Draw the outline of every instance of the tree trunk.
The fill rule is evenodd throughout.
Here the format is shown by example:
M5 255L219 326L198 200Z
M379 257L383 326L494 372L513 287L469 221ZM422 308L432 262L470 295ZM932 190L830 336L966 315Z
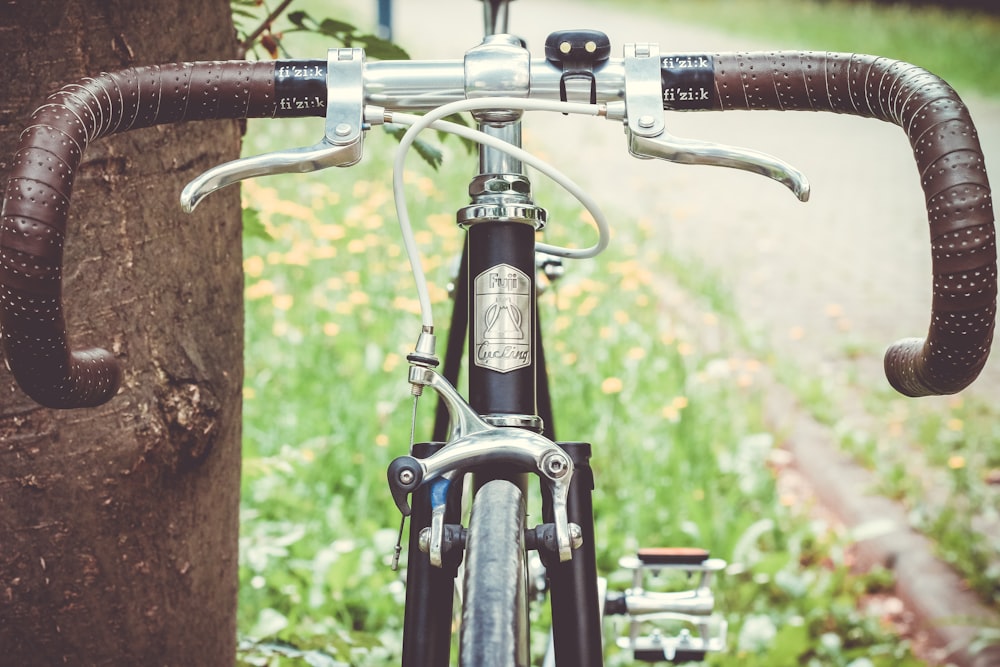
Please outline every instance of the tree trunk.
M99 141L85 155L75 186L67 237L64 299L73 347L98 345L113 351L125 367L122 392L98 409L59 411L40 408L18 390L9 374L0 368L0 664L24 666L83 665L214 666L234 664L235 638L243 311L239 196L235 188L211 196L192 217L182 213L176 200L184 183L204 169L237 156L240 140L238 123L227 121L150 128ZM5 183L18 136L32 111L58 86L96 73L161 62L231 58L236 46L228 0L4 0L0 8L0 183Z

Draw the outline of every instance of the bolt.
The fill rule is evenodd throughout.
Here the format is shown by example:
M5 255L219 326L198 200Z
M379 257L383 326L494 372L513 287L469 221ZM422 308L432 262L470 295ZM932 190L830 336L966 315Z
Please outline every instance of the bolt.
M530 196L530 184L524 177L507 174L491 175L478 177L470 184L469 195L474 198L486 195L487 196L494 195L507 196L512 194Z
M638 119L638 123L639 127L646 129L651 128L655 125L655 118L650 115L643 115Z
M583 544L582 528L577 523L569 523L569 529L570 541L572 549L579 549Z
M343 137L349 136L353 130L352 126L348 123L340 123L335 127L334 132L336 136Z
M398 476L398 480L400 484L404 486L408 486L414 482L415 476L414 472L409 469L404 469L399 472Z
M552 454L543 462L543 469L550 478L555 479L563 477L566 473L568 469L568 461L562 456L558 454Z
M418 545L421 552L425 553L429 553L430 549L431 535L431 529L428 527L424 527L419 534Z
M511 190L520 194L530 195L530 184L525 180L515 180L510 183L510 190Z

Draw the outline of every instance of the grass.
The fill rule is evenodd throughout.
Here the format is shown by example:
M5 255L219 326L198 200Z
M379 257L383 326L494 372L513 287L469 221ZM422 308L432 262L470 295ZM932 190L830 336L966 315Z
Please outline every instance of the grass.
M420 328L412 286L399 246L387 183L389 139L374 131L362 166L305 177L280 177L247 184L244 197L271 238L248 238L245 245L247 284L247 361L239 626L243 642L240 665L398 665L403 583L387 566L399 520L384 483L385 466L408 447L410 406L404 360ZM737 565L721 582L720 604L731 624L731 653L715 663L756 665L919 665L885 619L867 612L865 603L892 585L886 573L852 576L846 538L801 512L803 499L775 485L782 457L760 416L759 371L769 357L730 355L727 344L742 344L731 300L716 278L695 266L672 264L683 285L654 280L642 227L618 232L611 252L595 261L570 265L567 277L540 299L561 436L594 441L598 491L595 497L600 570L621 586L616 559L641 544L700 544ZM816 385L801 393L841 435L845 447L880 471L886 492L912 504L917 522L939 538L943 552L983 592L1000 578L987 557L995 545L968 536L973 507L990 501L988 486L971 471L998 464L990 446L997 434L978 406L957 403L934 415L914 414L883 395L867 407L883 421L858 425L843 421L829 385ZM760 34L779 29L750 22L764 11L828 28L816 41L800 29L781 28L820 48L881 51L922 64L957 82L946 70L975 71L965 64L939 66L899 48L853 48L849 39L875 44L861 29L909 19L889 13L851 24L873 8L827 16L821 3L740 2L677 2L669 8L690 21L706 14ZM438 322L447 321L446 285L461 239L452 222L454 203L466 201L462 151L451 141L442 173L435 175L414 160L410 176L411 204L432 279ZM944 505L931 509L905 467L907 453L897 444L910 436L927 446L931 471L944 472L948 486ZM251 122L247 153L312 143L322 130L319 123L295 122L270 135ZM567 235L582 221L556 196L554 235ZM418 433L428 433L431 405L423 401ZM974 76L988 93L999 89L988 75ZM627 664L624 656L610 654L608 665ZM920 17L907 30L920 30Z
M373 158L360 167L308 177L278 177L246 185L245 198L272 239L248 238L245 246L247 283L247 363L239 625L243 638L242 665L398 664L402 583L387 565L399 519L383 481L386 464L408 447L410 402L403 359L420 329L409 277L394 228L385 159ZM722 328L723 320L711 305L676 287L667 295L648 268L654 260L642 229L618 231L612 252L598 260L570 265L567 276L542 297L541 308L553 370L558 429L565 437L593 440L599 490L595 498L600 570L622 585L616 559L642 544L700 544L740 566L722 581L720 606L730 620L733 650L746 665L849 664L866 656L875 665L915 665L904 643L857 605L875 580L849 574L849 556L838 536L791 509L799 499L783 496L775 483L775 441L759 417L758 359L731 356L702 331ZM445 202L462 201L466 178L457 144L451 143L443 174L434 175L415 162L408 180L440 320L446 321L446 283L461 240ZM250 133L250 153L271 149L273 141L308 143L304 129L289 122L279 136ZM584 224L574 209L555 209L556 237ZM375 156L392 145L376 132L368 154ZM419 432L427 433L431 404L421 402ZM612 653L608 664L625 664Z
M838 373L811 374L785 358L775 359L774 371L781 382L793 390L804 409L834 432L842 449L862 465L875 472L879 482L876 492L903 504L908 509L911 526L934 539L938 555L964 578L986 606L996 608L1000 597L1000 543L996 530L1000 509L1000 459L996 445L1000 432L996 406L976 397L955 396L913 401L885 388L873 387L861 381L851 369L852 357L848 354L838 362ZM758 355L774 358L769 352L756 347ZM730 325L739 327L739 320L731 320Z

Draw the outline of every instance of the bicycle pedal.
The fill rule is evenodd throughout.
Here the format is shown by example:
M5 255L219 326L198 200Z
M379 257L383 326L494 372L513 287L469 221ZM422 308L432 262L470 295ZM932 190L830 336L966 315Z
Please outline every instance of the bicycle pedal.
M639 548L636 556L640 562L646 565L700 565L709 559L710 553L707 549L683 547L663 547L659 548Z
M708 653L723 652L726 648L727 623L719 614L695 615L672 613L657 613L640 616L630 616L628 635L619 637L616 642L618 648L631 652L634 660L648 663L663 662L683 663L703 661Z
M697 548L672 548L647 548L639 549L635 556L624 557L619 560L620 567L632 573L632 586L630 591L633 595L657 598L662 601L677 600L687 597L711 597L711 585L712 575L723 570L727 564L723 559L711 558L708 550ZM658 587L662 589L675 585L675 590L668 592L649 593ZM674 609L666 608L661 611L678 611L689 613L686 609ZM692 586L689 578L698 575L698 581ZM656 582L658 586L648 587L647 581ZM685 589L680 591L676 590L677 585Z
M632 650L634 660L649 663L663 662L680 663L704 661L708 653L722 650L722 645L715 641L688 634L683 631L678 636L670 637L655 633L639 638L635 641L620 639L618 643L618 647Z
M628 635L617 639L618 648L632 651L635 661L680 663L702 661L709 652L725 650L727 625L722 616L714 613L715 599L711 587L711 576L727 567L724 560L710 557L709 551L698 548L642 548L633 556L622 558L619 562L622 568L632 572L632 587L624 592L606 594L605 615L625 616L628 620ZM698 577L692 586L691 577Z

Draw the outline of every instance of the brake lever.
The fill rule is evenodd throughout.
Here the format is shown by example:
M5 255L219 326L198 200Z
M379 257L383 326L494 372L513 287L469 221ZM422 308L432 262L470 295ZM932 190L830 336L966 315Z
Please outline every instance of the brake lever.
M232 161L213 167L189 182L181 192L180 201L184 211L190 213L208 195L228 185L255 177L285 173L303 173L320 170L335 166L344 167L357 163L362 155L362 141L360 136L357 141L347 145L337 145L325 138L319 143L313 146L274 152Z
M625 108L617 107L608 110L608 119L620 118L623 113L630 154L640 158L657 158L678 163L730 167L762 175L784 184L803 202L809 198L809 185L805 175L791 165L775 157L749 149L675 137L666 130L664 120L660 49L655 43L631 43L625 45L624 53L625 87Z
M800 201L805 202L809 200L810 188L806 175L788 163L770 155L750 149L729 146L708 142L677 137L665 131L654 137L644 136L628 131L630 154L640 158L657 158L680 164L718 166L734 168L762 175L783 184L793 192Z
M366 118L364 100L364 51L359 48L338 48L328 50L327 71L327 89L324 139L312 146L280 151L239 159L213 167L190 182L181 193L181 206L187 213L193 211L200 201L216 190L239 181L259 176L286 173L305 173L335 166L344 167L357 163L362 158L364 133L373 121L380 122L381 110L373 109Z

